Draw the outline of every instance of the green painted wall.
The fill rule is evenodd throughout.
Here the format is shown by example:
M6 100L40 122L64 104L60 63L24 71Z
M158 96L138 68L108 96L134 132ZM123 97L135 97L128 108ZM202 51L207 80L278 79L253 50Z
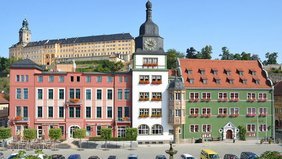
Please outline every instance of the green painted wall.
M203 90L195 89L186 89L186 124L182 128L182 132L181 137L184 139L196 138L200 138L203 134L202 129L202 124L210 124L212 127L212 131L211 133L213 138L220 137L219 129L225 126L228 122L232 122L236 127L240 126L240 125L245 127L249 124L261 125L267 123L267 126L271 126L273 129L273 114L272 116L273 108L272 96L273 90L262 90L256 89L258 90L236 89L231 90L217 89L207 89ZM206 92L211 92L211 101L207 102L202 102L199 100L198 102L189 102L190 92L200 92L200 98L201 100L201 93ZM238 92L240 101L236 102L230 102L229 100L226 102L218 102L218 92L228 92L228 99L230 99L230 92ZM231 108L239 108L239 116L234 118L228 116L223 118L218 116L218 108L221 107L228 108L228 115ZM254 102L247 102L247 93L256 93L256 99L258 99L258 93L267 93L267 102L258 102L257 100ZM212 117L207 118L203 118L200 116L201 112L201 108L211 108ZM256 117L246 117L248 107L252 107L256 108ZM195 118L190 116L190 108L199 108L199 116ZM260 107L267 107L267 117L258 117ZM268 137L272 136L272 129L266 132L258 132L259 139L260 138L268 136ZM199 124L199 132L195 133L190 131L190 124ZM258 138L256 137L250 137L246 136L246 138ZM257 125L255 129L258 129Z

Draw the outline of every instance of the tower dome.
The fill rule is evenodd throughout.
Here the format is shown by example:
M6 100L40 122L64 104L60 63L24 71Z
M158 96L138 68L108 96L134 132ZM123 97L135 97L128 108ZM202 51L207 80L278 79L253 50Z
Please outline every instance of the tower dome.
M146 4L146 9L147 7L146 14L146 21L140 26L139 33L140 36L144 35L147 36L159 36L159 29L157 25L152 21L152 4L150 0L148 0L148 2Z

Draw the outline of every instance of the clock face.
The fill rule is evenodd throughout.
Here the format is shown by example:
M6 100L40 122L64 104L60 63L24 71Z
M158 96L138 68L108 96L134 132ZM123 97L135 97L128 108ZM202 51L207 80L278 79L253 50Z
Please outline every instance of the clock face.
M156 46L157 43L155 42L157 41L151 38L149 38L145 40L144 45L145 49L148 50L153 50Z

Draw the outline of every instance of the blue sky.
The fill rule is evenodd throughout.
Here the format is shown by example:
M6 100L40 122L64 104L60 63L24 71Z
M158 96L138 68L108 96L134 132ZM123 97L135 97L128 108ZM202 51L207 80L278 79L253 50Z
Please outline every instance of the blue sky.
M264 61L266 52L278 52L278 63L282 63L282 14L281 10L282 0L174 0L151 0L153 4L153 19L160 29L160 34L164 39L165 50L173 48L181 52L186 52L187 47L193 47L199 50L206 45L211 45L213 48L213 59L218 58L222 47L226 45L232 53L240 53L244 51L259 55ZM134 37L138 36L139 28L145 19L145 4L147 0L19 0L4 0L0 2L0 17L1 21L0 34L0 56L8 57L8 48L13 44L18 42L18 33L23 19L27 17L32 34L32 41L95 35L121 33L130 33Z

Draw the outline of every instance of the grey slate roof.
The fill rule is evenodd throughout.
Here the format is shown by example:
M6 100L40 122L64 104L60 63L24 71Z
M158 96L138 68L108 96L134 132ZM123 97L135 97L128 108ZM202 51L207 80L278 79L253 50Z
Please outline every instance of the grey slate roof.
M42 71L43 69L37 64L31 60L29 59L23 59L25 60L21 60L14 63L9 67L12 68L33 68L38 69Z
M50 45L58 43L62 44L66 44L83 43L91 42L104 41L121 40L135 39L129 34L131 33L120 33L118 34L103 35L91 36L82 37L70 38L59 39L45 40L32 42L28 43L25 47L30 47L46 45ZM11 47L12 48L17 46L17 44L16 44Z
M274 86L274 96L282 96L282 82L280 82L278 83Z
M179 79L181 78L177 78L177 77L169 83L169 89L178 90L184 90L185 88L183 82Z

